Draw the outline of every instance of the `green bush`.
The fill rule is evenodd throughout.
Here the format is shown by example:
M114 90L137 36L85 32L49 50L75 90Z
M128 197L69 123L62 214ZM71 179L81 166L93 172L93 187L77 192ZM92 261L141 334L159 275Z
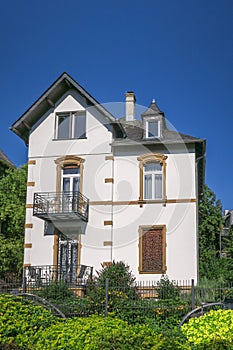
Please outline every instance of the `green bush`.
M129 326L127 322L109 317L92 316L88 318L77 318L69 319L65 321L61 321L46 330L45 329L39 332L35 346L35 348L39 350L66 349L72 350L73 349L124 349L152 349L153 346L161 342L160 337L147 326Z
M199 349L233 349L233 310L221 310L213 311L213 310L203 316L198 318L194 318L190 319L188 323L182 326L182 332L187 338L190 343L195 345Z
M171 299L176 300L180 298L180 290L179 288L174 281L170 281L168 277L169 276L163 275L160 280L161 281L157 282L158 290L158 299L167 300L167 299Z
M42 297L51 301L58 301L73 297L75 296L73 292L69 289L69 285L66 282L62 281L55 281L47 284L39 289L34 291L34 294L36 294L41 297Z
M30 344L32 344L34 336L40 329L49 327L51 324L55 323L57 319L48 311L41 307L33 305L33 304L22 299L22 297L16 297L9 295L0 295L0 348L10 346L13 348L17 348L17 346L21 349L26 349L30 348Z
M107 279L108 277L110 286L116 287L121 286L125 288L126 287L130 287L134 286L135 278L130 270L128 265L121 261L117 262L113 261L111 265L103 267L100 271L97 271L97 277L96 279L100 285L105 286L106 277Z

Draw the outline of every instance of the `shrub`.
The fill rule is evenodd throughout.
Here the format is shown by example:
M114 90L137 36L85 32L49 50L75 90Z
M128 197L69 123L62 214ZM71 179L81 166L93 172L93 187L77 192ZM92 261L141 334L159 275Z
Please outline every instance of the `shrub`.
M198 349L233 349L233 310L221 310L213 311L213 310L203 316L198 318L194 318L190 319L188 323L182 326L182 330L183 334L187 337L188 341L198 347Z
M129 349L151 349L157 344L162 341L159 335L146 326L139 325L135 326L130 326L127 322L109 317L92 316L86 319L75 318L64 321L51 326L49 329L40 331L35 346L37 350L62 349L103 349L107 350L114 349L120 349L124 350Z
M17 349L17 345L21 349L29 349L34 336L39 329L46 328L52 324L56 322L56 319L50 312L39 306L36 306L31 303L24 300L20 297L14 297L10 295L0 295L0 349L3 345L7 350L7 345L13 349Z
M160 280L161 281L157 282L158 290L158 298L161 299L179 299L180 297L180 290L179 288L174 281L170 281L168 277L169 276L163 275Z
M74 297L75 296L73 292L69 289L69 285L66 282L62 281L53 281L55 282L51 282L42 287L36 291L35 289L34 293L41 297L42 297L51 301L60 301L65 299Z
M130 287L134 286L135 278L130 270L128 265L121 261L117 262L113 261L111 265L103 267L100 271L97 271L97 277L96 279L100 285L105 286L106 277L107 279L108 277L110 286L119 287Z

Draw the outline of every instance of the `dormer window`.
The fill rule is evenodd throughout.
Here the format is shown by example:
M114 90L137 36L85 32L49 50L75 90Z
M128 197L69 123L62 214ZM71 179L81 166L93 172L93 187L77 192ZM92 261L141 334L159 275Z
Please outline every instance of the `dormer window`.
M151 138L160 137L160 124L159 120L158 120L151 119L146 121L146 138Z
M76 112L71 112L57 113L56 116L56 133L55 138L60 140L71 139L81 139L86 138L86 115L85 111L80 111Z

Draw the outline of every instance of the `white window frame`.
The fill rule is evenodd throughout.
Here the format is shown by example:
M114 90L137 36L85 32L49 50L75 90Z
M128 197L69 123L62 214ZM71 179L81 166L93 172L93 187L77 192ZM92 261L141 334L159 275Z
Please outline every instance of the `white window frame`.
M146 122L146 138L159 138L160 136L160 121L157 119L147 119ZM159 134L155 135L150 136L149 133L149 123L157 123L158 125L158 133Z
M168 157L168 156L158 153L150 153L139 156L137 159L139 162L139 203L141 207L143 205L143 201L150 202L150 200L146 200L144 197L144 167L147 163L158 162L162 165L162 198L155 201L159 201L164 202L166 201L166 161Z
M86 112L85 110L83 111L74 111L58 112L56 113L55 126L55 139L57 140L76 139L85 139L86 137ZM74 133L75 129L75 116L80 114L81 115L85 115L85 136L75 137ZM60 138L58 137L59 127L59 117L63 117L61 116L67 116L69 119L69 134L67 138Z
M144 165L144 199L155 200L164 198L163 197L163 191L164 193L163 184L163 167L161 163L160 162L152 161L154 162L149 162ZM145 187L146 182L145 178L147 175L151 175L151 183L152 181L151 188L151 198L146 198ZM161 186L160 193L161 191L161 196L157 196L156 194L157 194L155 190L156 188L156 179L157 175L161 175ZM146 165L151 164L155 164L157 163L161 165L161 170L152 170L146 171Z

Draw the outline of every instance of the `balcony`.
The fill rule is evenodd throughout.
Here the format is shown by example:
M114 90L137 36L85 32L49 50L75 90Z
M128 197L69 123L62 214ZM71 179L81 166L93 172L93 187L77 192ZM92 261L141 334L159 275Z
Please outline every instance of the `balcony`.
M33 215L44 220L49 221L73 221L80 220L86 222L88 222L89 203L89 199L87 198L81 193L77 191L78 192L65 192L57 193L51 192L35 193L34 196L33 211Z
M93 267L84 265L75 265L70 264L57 266L53 265L34 266L24 267L24 273L25 281L27 288L40 287L46 286L53 282L65 282L68 286L72 287L85 286L92 278L93 271Z

